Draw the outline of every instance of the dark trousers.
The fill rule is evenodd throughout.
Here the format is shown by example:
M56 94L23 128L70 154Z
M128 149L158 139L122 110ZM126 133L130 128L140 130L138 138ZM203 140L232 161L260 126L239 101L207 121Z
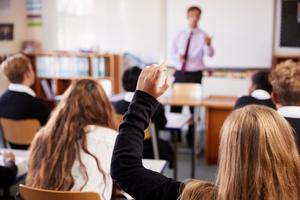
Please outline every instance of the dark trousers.
M176 71L175 76L175 83L202 83L203 72L201 71L192 72L188 72ZM194 125L193 124L189 126L187 137L187 141L190 147L191 145L192 147L193 137ZM182 107L180 106L172 106L171 108L171 112L179 113L182 112ZM190 111L193 116L194 111L195 110L191 107L190 106Z

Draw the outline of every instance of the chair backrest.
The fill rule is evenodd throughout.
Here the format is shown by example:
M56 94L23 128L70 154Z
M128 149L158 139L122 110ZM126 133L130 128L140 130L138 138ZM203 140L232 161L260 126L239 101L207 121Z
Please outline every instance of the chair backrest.
M35 135L40 127L40 124L38 120L34 119L19 120L15 120L4 118L0 118L0 122L3 130L5 140L12 143L22 145L30 145Z
M120 125L123 121L123 117L125 116L118 114L116 116L116 121L118 126L120 126ZM148 128L143 132L145 133L144 136L144 140L151 138L151 133L149 128Z
M21 194L22 199L27 200L101 200L101 199L98 193L94 192L81 192L61 191L56 191L50 190L38 189L26 186L21 184L19 188L20 196Z
M179 97L184 98L188 97L189 98L202 98L202 89L201 84L197 83L174 83L173 86L172 96L175 97Z

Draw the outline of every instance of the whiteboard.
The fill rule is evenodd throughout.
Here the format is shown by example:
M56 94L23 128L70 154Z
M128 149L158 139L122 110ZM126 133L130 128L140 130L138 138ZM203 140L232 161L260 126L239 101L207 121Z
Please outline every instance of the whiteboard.
M186 11L189 6L196 5L202 8L202 18L200 22L200 28L204 29L207 33L213 37L213 45L215 49L215 56L212 58L205 57L205 62L208 67L225 68L268 68L271 66L273 45L274 0L167 0L166 12L167 30L167 54L170 55L170 47L173 39L177 32L187 26Z

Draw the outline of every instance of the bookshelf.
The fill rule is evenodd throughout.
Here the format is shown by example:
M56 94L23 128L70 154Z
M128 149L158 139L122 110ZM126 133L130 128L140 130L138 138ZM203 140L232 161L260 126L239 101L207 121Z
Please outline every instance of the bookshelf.
M298 62L300 61L300 55L274 55L273 57L273 61L272 65L274 69L275 68L277 64L278 64L284 61L292 59L291 60Z
M68 52L49 52L47 53L26 54L30 59L33 65L36 76L36 80L33 88L38 96L48 102L49 106L53 108L55 105L55 97L63 94L73 81L86 78L98 80L102 83L104 81L110 81L112 94L120 93L120 56L115 54L80 53Z

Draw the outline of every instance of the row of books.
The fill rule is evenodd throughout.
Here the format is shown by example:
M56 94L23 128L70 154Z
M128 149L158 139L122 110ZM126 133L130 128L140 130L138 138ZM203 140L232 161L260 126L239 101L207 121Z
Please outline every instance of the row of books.
M106 77L110 76L109 63L109 59L104 57L96 57L92 59L93 65L94 66L93 71L93 76L96 77Z
M85 77L89 75L89 61L87 57L65 57L43 56L39 56L41 57L37 57L36 64L37 75L41 77Z
M87 77L92 76L96 78L109 76L109 59L102 57L98 57L92 58L93 66L92 70L93 74L90 74L90 64L89 57L62 56L58 57L52 56L39 56L36 60L36 68L38 77L46 77L69 78L74 78Z

